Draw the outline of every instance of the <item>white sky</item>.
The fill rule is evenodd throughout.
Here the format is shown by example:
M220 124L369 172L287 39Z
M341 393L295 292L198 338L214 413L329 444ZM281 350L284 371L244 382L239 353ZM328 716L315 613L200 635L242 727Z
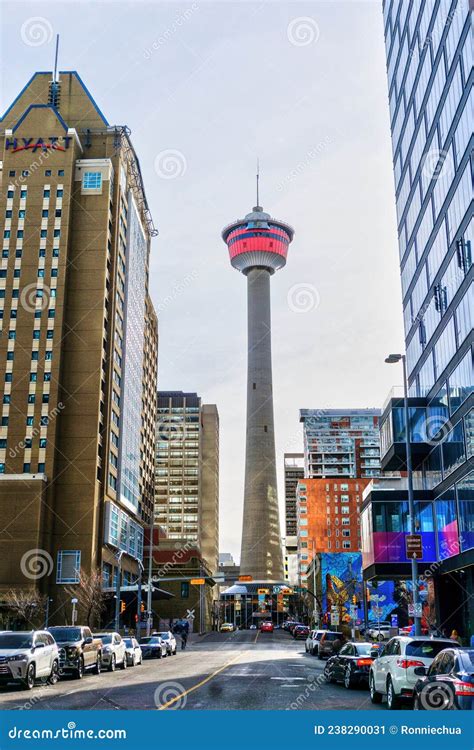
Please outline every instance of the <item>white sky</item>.
M0 91L3 111L35 70L50 70L54 53L54 34L60 33L60 69L77 69L111 124L128 124L140 160L150 207L161 235L152 244L150 290L160 318L159 388L197 391L205 402L218 404L221 422L221 549L239 557L243 492L246 386L246 281L230 265L220 233L223 226L248 212L254 204L254 175L257 154L261 165L261 203L267 211L293 225L296 231L286 267L272 278L273 354L276 434L281 508L283 504L283 452L303 449L298 408L380 406L393 383L400 380L397 369L384 364L385 354L403 347L401 307L381 1L319 2L159 2L5 2L1 3L3 62ZM298 298L296 284L310 291ZM309 301L308 312L294 311ZM173 150L170 161L160 153Z

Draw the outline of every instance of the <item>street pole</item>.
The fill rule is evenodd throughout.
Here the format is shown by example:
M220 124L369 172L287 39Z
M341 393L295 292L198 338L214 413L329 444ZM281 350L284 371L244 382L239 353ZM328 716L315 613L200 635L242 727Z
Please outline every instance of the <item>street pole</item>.
M413 480L409 420L408 391L406 361L406 355L402 355L404 396L404 408L406 431L405 429L406 445L406 456L408 497L410 521L410 528L411 534L417 533L417 527L415 519L415 508L413 492ZM411 565L412 581L414 616L415 635L421 635L421 617L417 614L419 601L418 578L418 563L416 559L411 559Z
M316 628L317 623L316 622L316 560L315 545L315 541L316 540L312 539L313 561L313 589L314 593L313 614L313 624Z
M149 531L149 547L148 570L147 606L146 636L150 636L152 628L152 587L153 565L153 548L154 540L153 536L154 528L154 519L152 518Z
M140 638L141 630L141 614L142 592L142 576L144 568L142 562L137 558L139 568L139 572L137 594L137 623L136 632L137 640L141 639Z
M78 603L78 599L77 598L73 598L71 599L72 607L72 625L75 625L76 621L76 604Z
M47 629L49 624L49 618L50 602L53 600L48 596L47 596L45 608L45 616L44 629Z
M121 575L121 561L123 552L122 550L118 553L117 560L117 568L116 589L115 612L115 630L118 634L120 627L120 609Z

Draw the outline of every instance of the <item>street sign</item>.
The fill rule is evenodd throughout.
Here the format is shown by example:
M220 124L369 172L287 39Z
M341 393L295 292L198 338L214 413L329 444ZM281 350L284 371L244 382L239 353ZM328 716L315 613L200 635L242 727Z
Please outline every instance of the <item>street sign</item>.
M279 586L273 586L273 594L279 594L281 591L281 587Z
M398 627L398 615L394 614L392 614L391 617L391 627Z
M331 613L331 625L336 626L340 625L339 624L339 615L337 614Z
M405 538L406 553L406 557L411 560L419 560L423 559L423 555L422 534L407 534Z
M242 575L237 579L241 582L249 582L253 581L253 577L250 575Z
M204 585L205 583L205 579L203 578L194 578L196 579L191 579L190 584L193 585Z
M414 617L421 618L422 616L422 602L417 602L414 606Z
M414 608L413 604L409 604L408 607L408 615L411 617L415 616L414 615Z

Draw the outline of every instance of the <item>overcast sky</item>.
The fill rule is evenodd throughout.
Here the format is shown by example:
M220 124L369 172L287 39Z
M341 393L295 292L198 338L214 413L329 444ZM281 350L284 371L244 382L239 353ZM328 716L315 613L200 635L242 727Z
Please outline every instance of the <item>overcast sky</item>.
M302 433L298 418L299 408L380 407L390 387L401 380L396 368L384 364L385 354L403 347L401 306L381 3L377 0L332 2L160 2L2 2L3 62L1 86L2 112L35 71L52 69L55 33L60 33L60 69L77 69L110 123L128 125L141 163L150 208L161 235L153 240L150 270L151 293L160 322L159 388L197 391L206 402L218 405L221 422L221 549L239 557L244 475L246 384L246 279L231 267L220 233L223 226L247 213L255 203L255 162L258 154L261 166L261 204L273 215L291 224L296 231L286 267L272 278L273 353L276 434L281 509L283 505L283 452L302 450Z

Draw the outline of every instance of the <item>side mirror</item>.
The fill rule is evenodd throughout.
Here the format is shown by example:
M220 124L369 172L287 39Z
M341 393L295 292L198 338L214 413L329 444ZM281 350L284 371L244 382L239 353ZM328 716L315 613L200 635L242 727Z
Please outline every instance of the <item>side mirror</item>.
M373 648L370 651L370 657L373 659L375 659L379 657L381 652L381 649Z
M92 637L88 636L90 637L86 637L84 641L84 645L89 645L93 643L93 641Z
M419 666L414 669L414 674L421 677L422 676L426 676L427 674L427 670L425 666Z
M45 648L45 644L43 643L39 643L34 646L34 649Z

